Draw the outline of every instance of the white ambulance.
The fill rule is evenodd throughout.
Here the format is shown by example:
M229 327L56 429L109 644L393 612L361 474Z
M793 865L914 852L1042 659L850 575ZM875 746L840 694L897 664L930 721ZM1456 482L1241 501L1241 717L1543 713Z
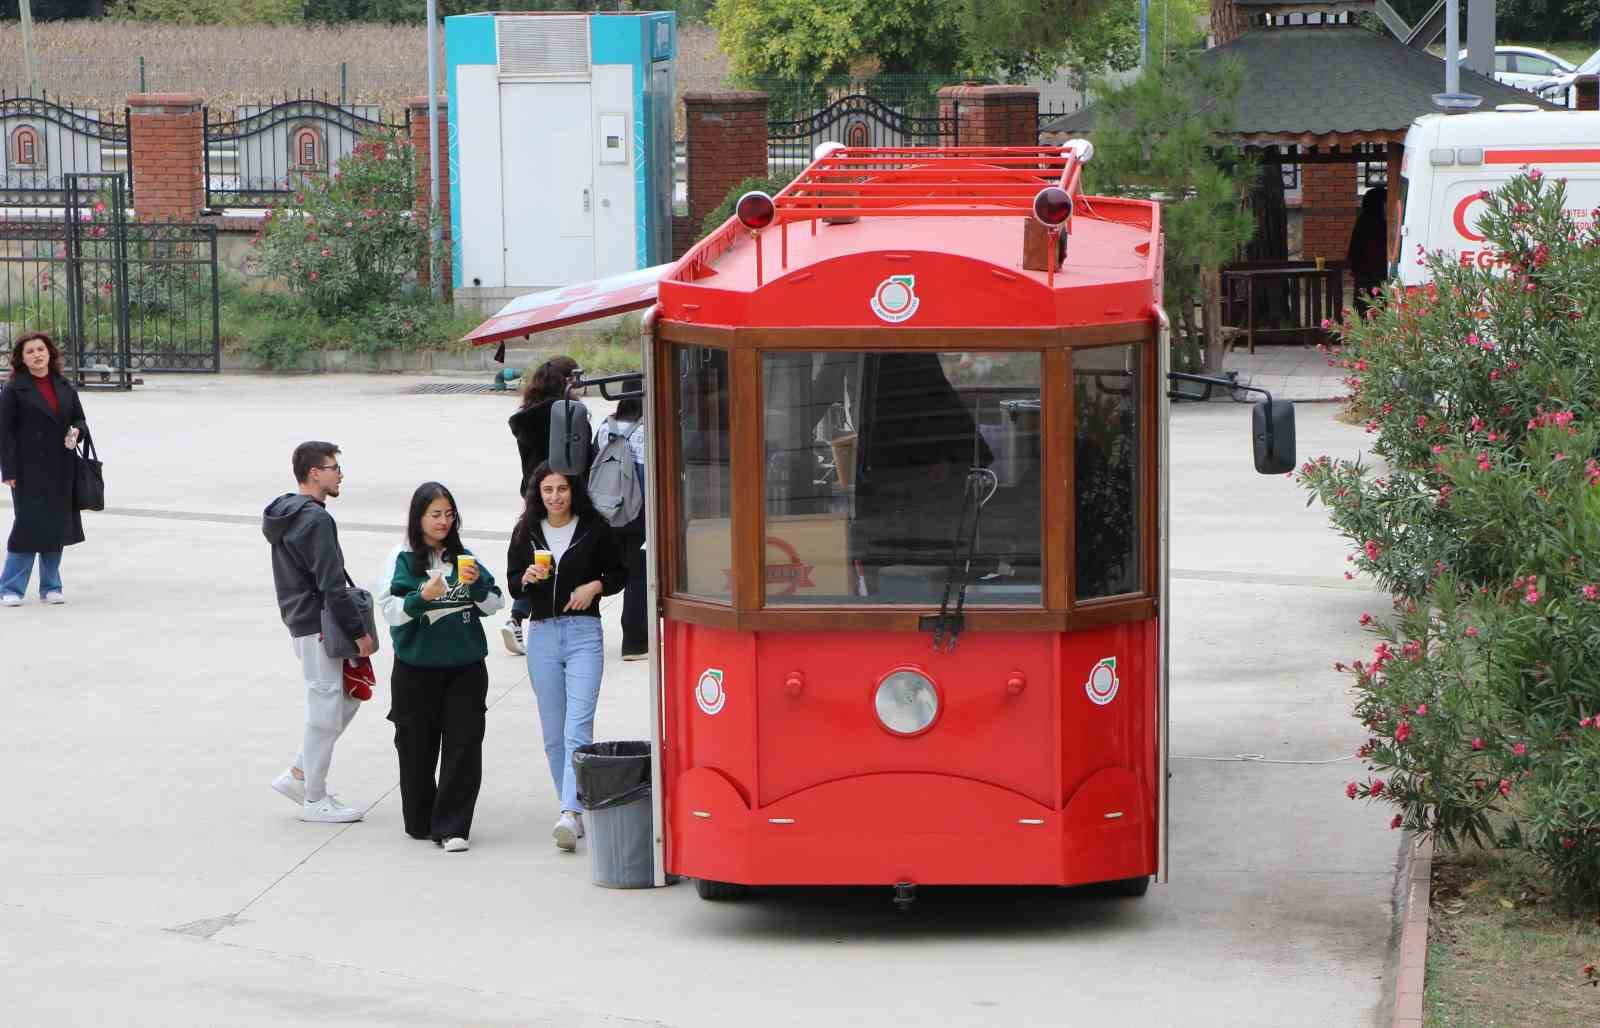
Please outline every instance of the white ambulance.
M1587 228L1600 201L1600 111L1543 111L1529 105L1504 105L1492 111L1451 115L1431 114L1416 118L1407 132L1402 169L1402 225L1396 253L1398 279L1405 285L1417 285L1427 280L1427 268L1419 261L1419 252L1443 251L1451 260L1490 267L1499 257L1478 230L1483 198L1525 167L1533 167L1554 178L1566 178L1566 207L1581 229Z

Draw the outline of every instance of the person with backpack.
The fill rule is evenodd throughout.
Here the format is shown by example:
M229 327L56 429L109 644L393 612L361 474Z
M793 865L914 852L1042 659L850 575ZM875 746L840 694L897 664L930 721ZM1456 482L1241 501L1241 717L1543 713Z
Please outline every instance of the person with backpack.
M558 355L547 360L527 376L518 410L507 421L518 448L520 473L518 494L521 498L526 492L532 470L547 460L550 446L551 414L556 400L576 398L570 383L578 368L578 362L570 356ZM508 619L501 629L502 641L508 651L516 656L526 654L523 625L528 615L526 604L519 600L513 604Z
M524 511L513 531L507 555L507 580L513 598L527 600L529 612L526 635L528 671L538 706L545 752L560 803L560 815L552 831L557 847L571 852L584 832L572 758L576 749L593 741L593 724L603 670L604 650L599 600L623 590L626 576L608 522L596 513L581 477L552 471L547 463L539 465L530 479Z
M646 541L645 496L645 429L641 399L637 396L624 396L613 413L596 430L593 460L588 479L588 491L598 513L610 523L619 549L619 557L628 569L622 613L621 660L642 660L648 656L646 563L644 546Z

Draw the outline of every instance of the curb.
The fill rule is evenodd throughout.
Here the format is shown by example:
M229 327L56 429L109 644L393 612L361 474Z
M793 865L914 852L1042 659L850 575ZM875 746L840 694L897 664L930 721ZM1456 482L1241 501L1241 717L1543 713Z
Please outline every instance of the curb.
M1394 1028L1423 1028L1425 976L1429 922L1433 844L1430 837L1413 849L1405 891L1405 901L1399 950L1400 965L1396 985L1396 995L1392 1024Z

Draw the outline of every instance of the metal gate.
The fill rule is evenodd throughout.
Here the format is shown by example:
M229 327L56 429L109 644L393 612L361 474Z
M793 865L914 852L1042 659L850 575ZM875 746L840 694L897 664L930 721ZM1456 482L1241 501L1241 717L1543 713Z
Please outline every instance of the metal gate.
M0 220L0 334L8 339L38 329L52 334L79 385L130 389L141 372L220 371L220 302L215 226L131 221L125 176L111 173L75 173L64 176L61 209L34 209L28 219Z
M959 146L959 101L951 101L949 116L922 117L908 114L899 108L869 95L853 94L838 99L808 116L790 121L770 121L768 125L768 171L773 174L798 172L811 162L815 146L825 141L839 142L849 146L882 148Z

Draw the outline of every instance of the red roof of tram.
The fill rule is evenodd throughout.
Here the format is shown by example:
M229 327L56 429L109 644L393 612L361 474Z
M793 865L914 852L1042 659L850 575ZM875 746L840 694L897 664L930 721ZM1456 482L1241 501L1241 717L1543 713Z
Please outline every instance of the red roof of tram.
M1064 265L1053 274L1023 269L1023 236L1036 194L1046 186L1061 185L1076 194L1079 163L1060 147L884 150L841 148L818 159L776 197L776 217L760 235L761 282L757 280L757 240L734 218L697 245L662 278L659 296L665 320L732 326L883 326L869 303L877 286L895 275L913 276L918 302L914 314L895 324L913 327L1068 325L1127 321L1147 317L1160 295L1159 211L1155 203L1078 195ZM828 224L823 218L854 218L850 223Z

